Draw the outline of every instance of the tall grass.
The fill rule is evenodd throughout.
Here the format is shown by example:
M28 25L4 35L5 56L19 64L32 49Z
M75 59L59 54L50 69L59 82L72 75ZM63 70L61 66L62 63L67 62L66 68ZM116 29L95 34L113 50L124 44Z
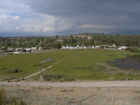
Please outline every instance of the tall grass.
M14 97L8 97L5 92L5 89L4 91L1 87L0 90L0 105L25 105L27 104L23 102L22 99L17 99Z

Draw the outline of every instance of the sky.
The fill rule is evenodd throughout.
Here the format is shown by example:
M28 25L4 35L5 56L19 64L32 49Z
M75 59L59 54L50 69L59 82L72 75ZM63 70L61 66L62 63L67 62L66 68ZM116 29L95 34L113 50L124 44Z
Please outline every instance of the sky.
M106 34L140 34L140 0L1 0L0 3L0 36L46 36L61 35L65 35L76 34L85 32L90 33L102 33L102 32Z

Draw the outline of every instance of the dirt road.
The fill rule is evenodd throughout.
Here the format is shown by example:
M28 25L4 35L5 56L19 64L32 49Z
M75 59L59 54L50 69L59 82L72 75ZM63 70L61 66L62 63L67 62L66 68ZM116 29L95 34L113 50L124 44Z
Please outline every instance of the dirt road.
M1 86L6 90L6 94L8 94L8 96L12 96L18 97L24 99L22 100L28 104L26 105L140 105L140 81L85 81L65 82L53 82L55 83L47 82L30 82L23 81L19 82L0 82L0 86Z
M83 81L78 82L80 81L70 82L30 82L22 81L20 82L0 82L0 85L7 85L18 86L16 85L23 86L37 87L41 86L42 87L140 87L140 81L89 81L81 82Z

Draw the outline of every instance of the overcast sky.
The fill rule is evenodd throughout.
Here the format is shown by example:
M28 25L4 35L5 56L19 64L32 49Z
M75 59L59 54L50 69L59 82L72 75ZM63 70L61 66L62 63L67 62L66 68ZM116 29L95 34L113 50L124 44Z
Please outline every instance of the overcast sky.
M66 35L85 32L94 33L99 33L103 32L106 34L140 34L140 0L1 0L0 3L0 36L28 36L33 35L31 36L40 35Z

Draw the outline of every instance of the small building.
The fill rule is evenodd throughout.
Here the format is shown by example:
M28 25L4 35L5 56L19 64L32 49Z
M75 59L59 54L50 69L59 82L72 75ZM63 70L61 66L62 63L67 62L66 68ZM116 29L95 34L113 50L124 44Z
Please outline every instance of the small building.
M20 54L20 52L19 51L15 51L15 52L12 53L14 54Z
M100 47L102 46L99 45L95 46L95 48L102 48Z
M38 50L42 50L42 47L39 47Z
M37 50L37 47L31 47L31 50Z
M114 48L118 47L114 44L111 46Z
M31 48L26 48L25 50L27 51L31 51Z
M122 50L124 50L128 47L124 46L121 46L117 49Z
M61 49L66 49L65 45L64 47L63 45Z
M95 46L92 46L92 48L95 48Z

